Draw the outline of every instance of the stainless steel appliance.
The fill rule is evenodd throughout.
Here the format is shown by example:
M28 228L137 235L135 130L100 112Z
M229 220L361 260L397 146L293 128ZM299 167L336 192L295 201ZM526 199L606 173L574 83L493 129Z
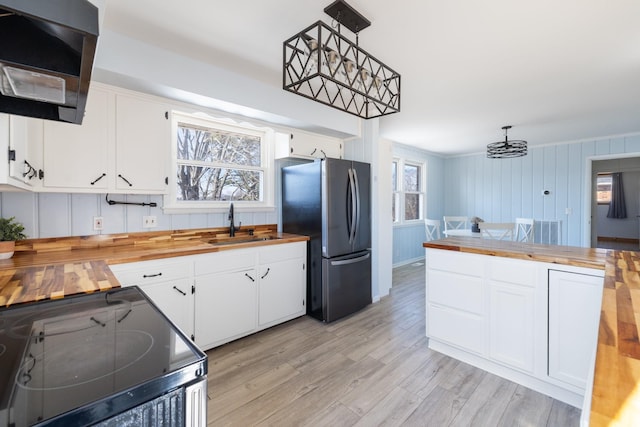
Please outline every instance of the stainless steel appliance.
M0 427L93 425L112 426L126 425L206 426L206 392L207 358L136 286L85 295L22 305L0 310Z
M307 281L307 314L329 323L359 310L371 303L371 276L370 165L366 163L328 158L314 162L282 168L282 216L283 232L309 235Z

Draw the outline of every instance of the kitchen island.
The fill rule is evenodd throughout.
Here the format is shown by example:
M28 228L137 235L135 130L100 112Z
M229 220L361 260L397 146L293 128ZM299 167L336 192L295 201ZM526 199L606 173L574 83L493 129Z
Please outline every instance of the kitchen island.
M640 385L640 346L637 323L640 318L640 254L635 252L518 243L466 238L449 238L425 243L427 266L427 334L432 348L574 405L583 409L582 425L603 426L618 422L622 425L636 425L640 419L640 397L637 390ZM450 328L429 324L447 317L460 323ZM448 279L446 287L437 285L443 277ZM460 331L469 331L470 326L473 333L456 334ZM455 270L463 280L452 275Z

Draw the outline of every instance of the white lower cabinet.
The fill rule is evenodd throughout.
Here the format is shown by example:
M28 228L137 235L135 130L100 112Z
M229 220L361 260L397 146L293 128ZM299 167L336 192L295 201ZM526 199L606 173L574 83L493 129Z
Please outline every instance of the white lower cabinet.
M534 290L515 285L491 283L490 287L489 334L489 356L497 361L527 372L533 372L534 346Z
M295 242L241 249L235 249L205 254L114 265L110 267L122 286L138 285L163 312L204 350L214 347L305 314L306 278L306 242Z
M293 243L214 253L198 256L195 263L196 303L195 311L196 315L195 341L198 346L204 349L211 348L305 314L304 294L306 290L305 262L306 258L306 242Z
M601 302L604 271L600 270L485 255L471 254L428 248L426 252L427 333L430 348L476 366L577 407L582 407L586 383L596 345Z
M139 286L168 318L174 323L189 337L193 337L194 331L194 313L193 284L192 280L193 272L193 264L189 257L182 257L165 260L156 260L114 265L110 268L122 286Z
M601 309L603 281L602 277L554 270L549 270L549 335L548 339L549 353L548 376L581 388L585 388L591 366L590 357L597 344L599 314Z
M197 292L195 303L197 318L195 330L196 344L202 348L209 348L253 332L256 326L256 272L254 268L244 270L197 276L196 282Z
M306 257L306 246L304 242L287 245L270 246L259 249L259 255L258 278L259 282L258 291L258 323L260 327L266 327L302 315L306 312L305 300L306 296L306 286L300 286L301 283L306 284L306 273L305 269Z

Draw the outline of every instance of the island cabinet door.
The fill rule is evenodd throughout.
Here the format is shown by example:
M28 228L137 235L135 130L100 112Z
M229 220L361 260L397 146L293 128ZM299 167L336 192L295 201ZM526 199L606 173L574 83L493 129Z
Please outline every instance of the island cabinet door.
M535 313L535 299L536 271L535 264L529 261L495 258L490 261L488 274L489 284L489 355L491 359L514 368L530 373L534 371Z
M590 359L597 343L598 328L602 298L603 277L553 270L549 270L549 357L548 376L584 389L590 366Z
M508 284L492 283L490 287L490 357L497 361L515 368L531 373L534 366L534 289Z

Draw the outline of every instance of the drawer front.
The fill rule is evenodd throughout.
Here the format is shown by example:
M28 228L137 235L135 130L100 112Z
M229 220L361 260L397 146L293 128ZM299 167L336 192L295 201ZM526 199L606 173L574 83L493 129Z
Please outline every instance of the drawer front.
M257 250L253 248L251 249L235 249L195 256L194 274L197 276L207 274L254 268L256 264Z
M534 262L518 260L501 259L497 258L491 260L490 267L490 275L491 280L514 284L531 287L535 287L536 270L536 266Z
M290 259L301 258L306 258L306 242L295 242L293 243L281 244L259 247L259 263L263 264L282 261Z
M474 254L469 254L453 251L429 249L426 252L428 269L433 269L478 277L483 277L486 262L488 257Z
M481 317L440 306L429 304L428 308L427 327L427 335L432 338L446 342L450 344L479 354L483 353L484 334L483 321Z
M479 278L435 270L429 270L427 273L427 283L428 301L434 303L477 314L483 314L483 280Z
M183 261L176 262L171 260L156 260L125 264L121 264L110 266L110 268L122 286L135 285L143 285L147 283L156 283L164 281L191 277L192 273L192 263Z

